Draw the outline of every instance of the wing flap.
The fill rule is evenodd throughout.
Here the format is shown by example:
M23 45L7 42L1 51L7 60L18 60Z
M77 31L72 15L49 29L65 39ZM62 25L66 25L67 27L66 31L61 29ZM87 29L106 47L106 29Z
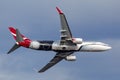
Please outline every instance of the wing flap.
M65 39L71 39L72 38L72 34L70 29L68 23L64 14L60 14L61 27L61 35L67 35Z

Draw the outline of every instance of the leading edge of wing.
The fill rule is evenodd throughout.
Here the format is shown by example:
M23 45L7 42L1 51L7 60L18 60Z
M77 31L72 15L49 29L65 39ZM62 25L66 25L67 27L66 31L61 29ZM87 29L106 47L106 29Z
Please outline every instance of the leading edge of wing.
M73 53L74 52L68 52L62 53L58 52L52 60L45 66L40 70L37 72L41 73L45 71L53 66L62 60L67 56Z

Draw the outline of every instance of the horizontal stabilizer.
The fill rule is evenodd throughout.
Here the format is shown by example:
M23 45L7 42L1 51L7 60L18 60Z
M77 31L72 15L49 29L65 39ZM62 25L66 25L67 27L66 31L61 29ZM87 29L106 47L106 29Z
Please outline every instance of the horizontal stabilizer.
M19 45L15 44L8 52L7 54L9 54L14 51L20 47Z

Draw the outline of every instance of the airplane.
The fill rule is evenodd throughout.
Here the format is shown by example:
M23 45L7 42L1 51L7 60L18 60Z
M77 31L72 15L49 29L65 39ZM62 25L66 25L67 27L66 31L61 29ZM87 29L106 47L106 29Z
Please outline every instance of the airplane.
M76 60L76 56L72 54L74 54L76 52L100 52L108 50L110 50L112 47L107 44L100 42L87 42L82 40L84 39L80 38L73 38L71 31L66 18L64 14L60 8L56 7L57 10L59 14L60 18L61 25L60 34L61 32L60 40L56 41L46 41L32 40L26 37L22 34L20 32L18 29L11 27L9 27L9 29L11 33L16 41L16 42L13 47L9 50L7 54L11 53L12 52L22 46L23 47L32 49L37 50L49 51L53 51L57 53L56 54L50 62L37 72L41 73L47 70L56 64L64 59L67 61L74 61Z

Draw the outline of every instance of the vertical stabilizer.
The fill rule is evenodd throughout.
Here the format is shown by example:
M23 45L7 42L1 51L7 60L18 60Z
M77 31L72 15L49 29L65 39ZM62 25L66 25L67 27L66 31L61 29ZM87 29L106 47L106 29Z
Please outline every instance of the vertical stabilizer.
M24 41L23 38L18 29L16 29L16 40L17 42L21 42Z
M16 41L15 45L9 50L8 54L19 48L21 46L28 48L29 48L31 41L31 40L26 37L25 36L21 34L19 30L12 27L9 27L9 29L11 33Z

